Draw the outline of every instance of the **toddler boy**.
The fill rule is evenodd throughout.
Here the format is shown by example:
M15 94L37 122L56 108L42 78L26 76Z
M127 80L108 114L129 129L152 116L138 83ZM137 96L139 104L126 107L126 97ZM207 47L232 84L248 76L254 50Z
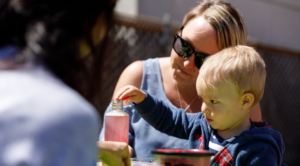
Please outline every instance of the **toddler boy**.
M121 100L128 97L132 104L143 118L156 129L167 134L181 138L190 139L189 149L198 149L215 151L216 155L211 159L211 165L281 165L284 148L284 144L280 133L269 128L267 124L262 122L258 123L254 123L249 119L252 108L261 100L264 89L266 74L264 61L253 48L246 46L237 46L225 49L214 55L207 58L200 69L196 84L197 93L202 99L202 103L201 112L196 114L188 114L182 109L172 109L166 104L151 95L132 86L125 86L118 91L115 98Z

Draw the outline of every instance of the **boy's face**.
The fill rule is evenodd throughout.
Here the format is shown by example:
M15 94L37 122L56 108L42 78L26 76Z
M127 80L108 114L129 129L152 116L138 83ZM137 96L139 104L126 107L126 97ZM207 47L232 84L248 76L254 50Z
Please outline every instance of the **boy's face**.
M216 89L213 89L207 86L202 78L198 77L196 85L197 85L197 90L198 94L203 100L202 106L201 110L207 121L213 129L222 130L226 131L238 129L242 126L247 122L249 123L249 116L247 119L247 113L245 110L241 109L243 104L242 95L237 94L237 90L234 86L222 81L221 81L216 85Z

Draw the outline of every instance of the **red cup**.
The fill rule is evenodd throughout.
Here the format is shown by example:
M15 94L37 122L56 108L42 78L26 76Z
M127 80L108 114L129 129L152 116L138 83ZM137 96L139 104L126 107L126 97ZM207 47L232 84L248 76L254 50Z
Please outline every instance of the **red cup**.
M191 149L155 149L157 150L152 150L151 153L154 154L154 159L155 163L161 166L210 166L211 162L211 156L215 155L215 153L211 151L197 150L196 148L195 150Z

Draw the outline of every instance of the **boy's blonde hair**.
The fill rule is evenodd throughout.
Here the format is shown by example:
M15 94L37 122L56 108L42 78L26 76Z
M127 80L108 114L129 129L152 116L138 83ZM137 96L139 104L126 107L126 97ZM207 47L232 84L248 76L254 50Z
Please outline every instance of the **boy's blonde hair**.
M216 89L215 85L221 81L224 81L235 86L239 95L243 95L245 93L252 93L254 96L254 101L253 106L261 100L264 90L266 74L264 61L261 57L252 47L239 45L238 46L227 48L207 58L200 69L199 75L205 82L208 87Z

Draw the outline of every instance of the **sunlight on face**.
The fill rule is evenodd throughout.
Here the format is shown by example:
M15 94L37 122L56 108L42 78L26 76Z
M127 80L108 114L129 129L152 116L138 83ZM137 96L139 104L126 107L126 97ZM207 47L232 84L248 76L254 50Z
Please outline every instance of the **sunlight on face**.
M204 80L199 75L196 85L198 94L203 100L202 106L201 110L207 121L211 126L212 128L220 130L229 130L233 129L238 128L242 125L247 117L245 112L241 108L243 102L242 100L242 96L239 95L235 86L230 84L223 81L219 81L215 86L216 89L207 86Z
M207 20L202 16L201 16L192 20L185 26L183 30L178 32L183 39L187 42L193 47L195 51L205 54L210 55L214 54L220 51L217 44L217 37L216 32ZM173 70L173 76L176 81L187 84L195 84L199 71L195 64L194 59L194 55L187 58L183 58L177 55L173 48L171 54L171 66Z

